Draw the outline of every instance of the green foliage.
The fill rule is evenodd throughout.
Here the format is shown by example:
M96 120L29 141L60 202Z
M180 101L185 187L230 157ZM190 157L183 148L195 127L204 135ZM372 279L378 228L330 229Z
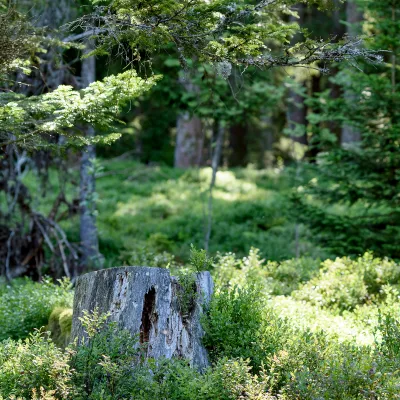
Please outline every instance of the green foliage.
M100 315L97 310L90 314L86 312L81 319L82 324L88 337L85 342L71 347L72 354L70 364L74 370L73 383L78 392L76 399L111 399L128 397L133 383L132 368L140 356L140 349L137 345L137 338L132 337L128 331L118 329L115 323L107 322L108 314Z
M46 334L44 334L39 331L34 331L27 339L18 341L6 340L0 343L0 398L11 399L13 395L19 397L26 399L32 398L32 391L35 390L39 394L41 388L54 394L53 398L64 399L73 394L72 383L72 378L73 372L70 367L69 362L70 356L68 352L64 352L57 347Z
M250 282L266 280L263 275L248 273L242 278L242 286L225 286L218 289L203 322L206 333L205 342L210 351L213 362L212 366L201 373L189 367L185 360L145 360L137 339L108 321L108 315L100 315L96 309L93 313L84 313L82 320L87 336L84 344L75 343L63 352L54 345L48 337L37 332L24 342L4 341L0 343L0 396L50 399L102 399L129 398L147 399L162 398L174 400L237 400L245 398L258 400L331 399L346 399L353 400L377 398L390 400L398 398L399 378L399 319L392 313L379 313L375 330L375 342L368 345L356 344L350 333L344 341L338 340L341 329L325 332L321 329L341 322L346 330L350 323L350 312L342 316L328 315L329 308L318 315L318 307L286 297L288 303L272 303L265 294L265 285L255 286ZM341 263L349 268L363 271L367 282L388 281L396 276L395 263L374 258L369 254L353 262L346 258L324 263L322 274L326 266ZM265 263L254 248L245 261L236 259L232 254L217 257L226 268L237 268L238 264L249 265L248 271L267 270ZM311 314L326 321L311 332L308 326L299 327L294 318L312 320ZM299 308L285 321L275 311L282 311L282 307L295 307ZM274 279L291 280L291 274L275 274ZM394 293L393 304L399 304L398 297ZM313 271L304 266L305 273ZM213 273L218 271L218 260ZM29 375L19 373L29 370ZM385 277L380 273L387 269Z
M184 360L142 360L136 338L131 337L126 331L118 330L115 325L106 323L107 317L96 313L84 315L82 322L90 337L87 343L81 346L74 345L62 353L47 337L37 332L24 342L5 341L0 346L0 373L0 398L12 398L11 396L30 398L42 394L41 399L100 399L133 398L147 399L162 398L174 400L210 400L214 399L229 400L238 399L245 392L251 399L266 400L273 399L265 391L268 377L262 372L259 378L251 373L251 368L246 361L239 359L229 360L223 357L211 368L207 369L203 374L189 367Z
M275 352L282 339L283 327L283 322L274 316L273 311L266 306L261 287L253 286L241 288L235 286L231 288L224 288L215 294L211 302L207 316L203 323L206 334L204 342L214 360L222 356L233 358L241 357L250 360L251 365L258 370L269 356Z
M1 123L0 138L4 143L14 142L23 147L38 148L42 146L50 147L49 143L40 136L40 134L52 135L56 133L64 135L71 145L80 146L88 144L92 141L80 133L71 131L71 129L78 129L78 125L85 123L92 124L102 128L110 129L122 108L127 103L152 87L160 77L156 76L144 80L137 76L136 71L130 70L117 75L107 77L102 81L95 82L80 91L74 90L72 86L60 86L54 91L41 96L32 96L27 98L21 95L10 93L3 93L0 97L0 119ZM110 134L104 137L99 136L92 139L93 144L100 142L108 144L119 138L119 134ZM16 139L10 142L8 134L11 130Z
M0 7L0 80L4 79L7 72L17 69L29 74L30 56L36 52L44 51L40 47L43 39L38 35L39 31L33 27L25 16L9 5L2 3Z
M211 269L213 262L213 258L208 256L206 251L203 249L198 249L192 244L191 243L189 263L194 270L195 272L208 271Z
M191 271L190 269L180 268L177 274L178 283L177 298L181 313L184 318L187 317L194 306L196 301L198 300L197 296L196 285L196 274Z
M306 282L319 271L320 261L305 257L297 259L286 260L281 262L266 261L260 257L260 249L251 248L248 256L238 260L234 253L218 254L214 266L214 271L215 279L218 285L237 285L242 286L248 283L262 285L267 291L273 295L289 295L303 283Z
M268 262L266 266L267 274L268 278L270 278L268 283L272 294L275 295L289 295L302 284L308 281L316 274L317 274L320 268L320 260L307 257L300 257L302 258L286 260L279 263L275 262Z
M98 174L96 185L98 214L97 220L99 233L100 250L106 260L106 266L125 265L145 265L163 267L189 263L191 242L198 248L204 247L204 203L211 172L210 168L183 171L163 166L145 166L133 161L102 160L103 171ZM229 171L223 170L218 173L214 195L212 236L210 242L209 255L214 256L218 251L222 253L232 251L239 257L247 256L251 247L260 248L260 257L277 262L295 257L295 227L289 218L290 195L293 179L293 170L259 170L248 168ZM327 258L328 254L315 242L308 229L300 227L299 247L301 256L317 258ZM38 211L46 216L51 210L61 185L55 170L50 170L46 196L39 204ZM74 216L60 223L71 242L79 242L78 217ZM28 174L23 181L32 192L41 184L33 174ZM78 194L76 186L68 183L65 188L67 199L74 199Z
M390 0L377 1L360 1L359 4L366 17L363 30L373 35L373 39L366 40L365 46L372 49L382 49L385 62L373 68L364 64L360 65L364 71L344 69L331 80L345 94L334 100L329 91L318 94L307 102L313 111L309 119L313 131L312 145L315 154L319 152L315 166L315 173L313 179L297 193L295 200L297 219L310 226L323 246L329 247L337 254L358 255L369 249L379 256L400 257L397 241L400 223L400 204L399 200L400 178L399 172L400 158L397 150L400 138L399 115L399 106L400 99L397 63L400 32L397 3ZM346 128L359 136L359 140L341 146L336 135L326 128L333 125Z
M99 8L95 14L84 17L73 24L74 28L85 28L89 25L97 28L95 32L100 44L99 48L93 53L109 54L114 46L118 46L123 41L128 42L137 61L141 61L141 54L151 55L168 46L174 45L179 55L180 64L185 68L188 64L188 60L196 59L203 63L213 63L218 65L220 70L221 64L231 64L244 67L253 66L268 68L278 66L308 65L320 59L325 61L353 59L356 55L349 44L342 47L336 43L326 43L322 46L316 41L307 38L304 43L289 47L290 41L300 30L296 23L286 23L283 14L297 15L289 8L296 4L295 0L279 0L271 2L257 2L253 4L245 0L237 0L234 4L229 0L217 0L209 3L198 0L190 1L150 0L144 5L133 0L117 0ZM308 5L315 4L324 9L335 3L329 0L307 0ZM131 24L126 24L127 20L136 22ZM364 51L358 51L357 56L361 55Z
M48 323L49 318L52 311L56 306L64 306L71 307L73 294L69 280L61 280L58 284L54 284L49 280L44 280L43 283L35 283L28 279L14 281L12 286L4 285L0 291L0 340L4 340L9 338L18 339L27 337L36 328L40 328Z
M192 243L191 245L189 262L190 266L186 268L179 268L177 271L178 287L177 294L177 298L181 313L183 317L187 317L193 309L201 294L197 293L197 283L196 285L197 274L203 271L208 271L212 267L213 259L207 255L206 251L203 249L198 250Z
M400 272L400 266L393 261L386 259L374 258L371 253L367 253L355 260L346 257L342 258L338 258L334 261L328 260L323 263L319 274L306 283L297 291L293 295L295 298L305 300L313 304L341 311L346 310L352 310L358 305L374 301L378 301L384 293L383 289L385 285L396 284L399 282Z

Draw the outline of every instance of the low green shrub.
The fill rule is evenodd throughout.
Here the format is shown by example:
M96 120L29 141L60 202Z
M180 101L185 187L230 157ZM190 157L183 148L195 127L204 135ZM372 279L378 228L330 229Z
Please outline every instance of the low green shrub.
M140 361L141 350L138 344L138 338L132 336L128 331L118 329L116 324L107 322L108 315L100 315L96 309L92 314L85 313L81 320L88 337L85 343L74 343L70 349L71 353L70 364L75 372L72 378L73 387L78 391L74 399L118 399L129 398L131 389L134 384L134 379L131 368Z
M133 399L149 400L158 399L181 400L234 400L238 399L269 400L276 399L266 391L268 377L264 375L258 376L251 373L251 368L246 360L238 359L231 360L224 358L217 361L215 365L207 370L202 374L188 366L183 360L153 360L148 364L141 366L135 373L135 384L131 393Z
M35 331L25 340L14 341L10 339L0 343L0 398L10 399L14 396L26 399L32 398L34 389L39 394L42 387L46 392L52 392L54 397L58 399L72 398L75 392L73 388L72 381L73 372L69 364L70 356L68 352L64 352L57 347L46 334L39 331Z
M150 400L157 399L180 400L231 400L243 398L258 400L270 400L274 398L266 390L268 378L262 371L259 378L252 373L248 362L241 359L220 358L214 366L201 373L191 367L183 360L152 359L146 360L142 358L142 351L137 339L125 331L117 329L115 324L107 322L107 315L99 315L96 310L93 314L86 314L81 318L89 339L82 345L73 344L63 352L55 346L47 336L39 332L33 334L23 342L8 340L0 344L0 399L16 397L24 399L33 399L52 400L59 399L84 400L91 399L102 400L131 399Z
M235 286L231 288L226 287L217 292L211 302L207 316L203 321L205 332L204 342L214 361L221 357L249 359L251 365L258 371L268 356L279 349L281 343L284 339L285 325L284 321L280 320L266 304L261 288L256 286L239 287Z
M35 283L28 279L14 280L12 285L4 286L0 295L0 341L6 339L11 338L15 339L26 338L34 329L47 325L52 310L57 306L63 306L72 307L73 294L69 280L62 280L56 285L49 280L45 280L41 283Z
M320 266L320 260L307 257L303 257L296 259L292 259L280 262L266 261L260 257L260 250L255 248L251 248L248 256L238 259L234 253L218 254L217 255L213 270L215 282L219 285L237 285L242 286L249 283L263 285L268 292L273 295L289 295L302 284L309 280L318 273Z
M372 315L371 307L367 307L369 312L363 309L364 313L362 317L363 319L354 313L350 312L343 313L343 315L332 314L329 309L325 309L307 302L296 300L289 296L274 296L269 299L269 306L282 318L286 318L292 329L305 331L309 330L313 332L323 331L327 336L333 340L361 345L374 345L374 328L377 324L377 320L378 310L375 310L377 315Z
M313 259L309 257L303 257L296 259L292 259L280 262L268 262L266 266L267 273L269 278L269 287L272 295L289 295L301 285L308 281L319 272L320 265L321 261L318 259Z
M303 285L299 290L294 292L293 295L296 299L305 300L313 304L332 309L341 312L345 310L353 310L357 307L355 306L382 300L383 289L385 285L396 285L400 280L400 265L388 259L374 258L371 253L366 253L355 260L345 257L334 260L326 260L323 264L319 274Z
M46 335L36 332L24 341L7 340L0 343L0 398L10 399L14 396L24 399L70 400L158 399L181 400L299 400L333 399L342 400L378 399L389 400L400 398L400 345L400 328L399 321L389 316L380 316L375 347L359 346L349 343L341 343L322 331L314 333L292 328L288 321L282 321L265 305L263 297L255 286L239 288L233 287L218 291L211 305L209 314L205 324L206 336L205 341L211 351L214 365L201 373L190 367L184 360L145 360L137 338L107 322L107 315L101 315L96 311L91 314L85 313L82 319L88 338L84 345L73 344L64 351L56 347Z

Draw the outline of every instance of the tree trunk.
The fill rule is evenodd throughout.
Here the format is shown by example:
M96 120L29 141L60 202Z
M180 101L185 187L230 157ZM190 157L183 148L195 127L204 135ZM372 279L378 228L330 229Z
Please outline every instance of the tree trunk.
M247 165L248 159L248 129L245 123L237 123L229 128L229 140L228 163L229 167L242 167Z
M174 157L174 166L177 168L186 168L195 167L201 165L202 159L204 140L204 133L201 119L194 115L191 115L189 111L183 111L177 115L176 136L176 141ZM190 76L186 76L180 75L179 82L188 93L197 94L199 91L199 87L193 84Z
M355 1L353 0L348 0L346 5L346 9L347 33L350 37L356 37L360 32L360 24L363 20L363 13L359 10ZM353 127L348 125L344 125L342 129L341 136L341 145L344 147L358 143L361 139L361 135L360 131ZM344 95L346 99L350 102L354 100L352 95L345 91Z
M99 252L98 236L95 211L96 211L95 190L95 175L93 162L95 158L96 154L94 145L88 145L81 154L80 179L80 232L81 248L80 273L89 267L100 267L102 263L102 258ZM82 87L86 87L96 79L96 66L94 57L90 57L82 60L81 83ZM87 126L84 128L86 137L93 137L95 133L93 126ZM91 47L89 44L89 51Z
M305 97L296 91L290 88L288 94L288 99L287 116L288 128L291 130L295 130L296 126L300 125L306 127L307 125L307 108L304 102ZM290 22L298 22L300 26L304 23L304 17L305 7L303 4L299 4L295 7L297 11L300 19L290 16ZM291 139L296 142L306 145L308 144L307 134L305 133L300 136L295 135L291 136ZM294 44L300 39L296 37L292 40L292 44ZM306 86L305 82L301 85L304 87Z
M189 112L183 112L178 115L177 120L176 145L175 148L175 157L174 166L177 168L188 168L201 165L204 137L202 124L201 120L195 116L191 116Z
M292 89L289 89L288 100L288 109L287 114L288 126L290 130L294 130L299 124L305 128L307 125L307 109L304 103L304 96L303 96ZM307 134L305 133L299 136L292 135L291 139L296 142L304 145L308 144Z
M222 149L225 130L225 126L221 122L217 122L216 127L216 139L215 139L212 157L212 174L209 189L207 225L205 236L205 249L208 253L209 248L209 244L211 235L212 225L213 203L213 191L216 181L217 174L220 163Z
M101 313L110 313L110 320L116 322L121 328L126 329L133 335L139 337L139 343L146 346L146 356L150 358L165 357L169 359L173 357L184 358L201 370L207 367L209 363L207 352L201 342L204 332L200 323L200 318L204 306L210 301L213 290L213 282L209 272L202 272L196 275L193 285L193 297L189 307L183 308L180 300L183 289L176 278L171 276L167 269L143 267L123 267L102 270L86 274L78 278L75 291L72 330L72 339L77 338L80 344L86 343L87 338L80 320L84 310L92 311L96 308Z
M335 42L339 42L340 39L345 35L346 31L345 25L341 23L342 16L341 15L344 10L344 6L340 0L334 0L335 9L332 14L333 24L333 33L335 37ZM340 86L330 80L328 86L331 90L330 97L333 99L338 99L343 95L342 90ZM335 134L339 144L342 130L341 125L334 121L330 121L328 126L331 132ZM338 66L334 65L331 69L330 76L335 76L339 71ZM314 91L313 95L316 93Z
M260 168L272 168L274 161L274 151L273 153L275 139L274 134L273 125L273 117L265 112L261 120L261 129L262 129L260 141L261 141L260 146L262 150L259 164Z

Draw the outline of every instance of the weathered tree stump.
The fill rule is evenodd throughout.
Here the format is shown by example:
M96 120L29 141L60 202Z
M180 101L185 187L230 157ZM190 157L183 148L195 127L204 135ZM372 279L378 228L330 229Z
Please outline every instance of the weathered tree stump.
M110 313L110 320L117 322L120 327L129 330L133 335L137 335L142 344L146 344L147 350L147 357L152 358L167 357L165 358L180 357L189 360L192 366L202 369L209 365L207 352L202 344L201 340L204 333L200 323L200 318L204 305L209 302L213 291L213 282L209 272L202 272L197 274L193 287L194 299L184 313L179 299L183 289L176 278L170 275L167 269L143 267L122 267L102 270L86 274L78 278L75 291L73 315L72 334L72 339L85 340L85 333L79 319L83 314L83 310L92 311L97 308L100 313Z

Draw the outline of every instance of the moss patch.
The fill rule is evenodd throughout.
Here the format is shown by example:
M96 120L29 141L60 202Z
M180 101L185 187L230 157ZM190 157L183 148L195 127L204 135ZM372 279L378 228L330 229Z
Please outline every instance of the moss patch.
M70 308L60 307L56 307L51 313L47 327L51 334L50 337L59 348L64 348L68 345L71 333L72 323L72 318L73 310Z

